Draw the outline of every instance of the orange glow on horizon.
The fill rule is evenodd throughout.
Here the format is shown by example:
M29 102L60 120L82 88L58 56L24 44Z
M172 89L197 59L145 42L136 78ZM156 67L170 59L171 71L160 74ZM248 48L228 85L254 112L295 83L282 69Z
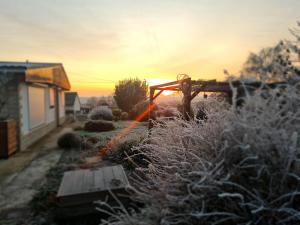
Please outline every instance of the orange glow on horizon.
M174 80L161 79L155 78L154 79L148 78L150 79L146 79L146 80L149 85L149 86L162 84L174 81ZM167 96L171 95L177 92L174 91L166 90L162 92L162 95Z

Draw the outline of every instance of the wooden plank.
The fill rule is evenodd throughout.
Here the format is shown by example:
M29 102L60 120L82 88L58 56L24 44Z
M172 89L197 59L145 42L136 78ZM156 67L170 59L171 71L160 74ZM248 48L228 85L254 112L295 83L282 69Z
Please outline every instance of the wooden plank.
M118 166L120 165L113 167L113 171L115 179L120 180L121 182L122 187L123 185L127 186L129 183L126 175L124 170L123 170L122 166Z
M119 200L126 204L130 201L128 198L128 193L126 189L129 185L124 169L121 165L116 165L118 166L105 167L95 170L79 170L66 172L63 177L57 196L58 200L59 210L63 215L69 216L73 216L77 209L84 215L93 212L95 207L94 202L98 200L107 201L112 205L117 204L115 200L111 195L110 190L117 196Z
M0 124L0 158L6 158L16 151L17 149L17 138L16 121L12 120L8 120L4 121L1 121Z
M79 170L75 173L73 173L73 181L72 179L73 185L71 190L73 191L71 193L72 195L82 193L84 188L83 183L85 172L85 170Z
M106 189L109 190L110 190L112 186L111 184L111 180L114 179L114 175L113 172L112 167L104 167L103 170L105 185Z
M94 174L95 174L94 172L89 170L85 170L85 172L83 182L83 187L82 191L83 193L87 193L90 192L90 188L93 187L94 187Z
M72 184L73 186L72 181L72 172L68 171L70 172L65 172L63 176L63 178L59 188L57 196L62 196L67 195L68 191L69 189L70 191Z
M164 90L160 90L158 93L157 92L153 98L154 101Z
M180 87L179 89L180 86L172 86L174 87L171 86L169 87L155 88L155 90L168 90L176 92L174 91L180 91Z
M68 205L74 205L85 204L96 200L103 199L111 194L108 192L111 190L119 192L126 192L125 188L129 186L128 180L122 166L114 166L110 167L104 167L100 169L96 170L79 170L66 172L63 177L57 196L61 205L67 206Z
M150 88L155 89L160 87L164 87L174 85L178 85L183 81L179 80L181 81L175 81L162 84L150 86Z
M98 170L94 171L94 179L95 179L93 188L90 188L90 191L97 191L95 190L101 191L105 190L106 186L105 188L105 183L104 179L103 170Z

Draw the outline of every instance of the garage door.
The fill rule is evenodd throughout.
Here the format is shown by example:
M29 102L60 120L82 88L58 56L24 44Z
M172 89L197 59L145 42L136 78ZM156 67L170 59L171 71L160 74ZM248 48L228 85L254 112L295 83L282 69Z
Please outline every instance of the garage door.
M45 123L45 90L44 88L34 87L29 87L29 113L30 129L35 128Z

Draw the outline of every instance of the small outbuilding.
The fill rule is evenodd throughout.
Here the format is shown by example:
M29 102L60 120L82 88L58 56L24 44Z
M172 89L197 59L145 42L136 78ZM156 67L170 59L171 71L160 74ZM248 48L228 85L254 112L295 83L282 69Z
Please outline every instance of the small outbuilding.
M43 63L21 62L0 62L0 117L2 121L9 119L16 120L17 150L23 150L40 139L65 121L65 107L64 92L70 89L70 84L62 63Z
M79 114L81 110L81 104L80 99L77 92L65 92L65 110L66 114Z

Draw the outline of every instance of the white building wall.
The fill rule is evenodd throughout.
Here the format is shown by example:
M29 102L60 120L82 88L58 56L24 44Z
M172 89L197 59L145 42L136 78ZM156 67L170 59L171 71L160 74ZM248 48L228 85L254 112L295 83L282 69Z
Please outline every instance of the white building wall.
M55 121L55 108L54 106L50 104L50 95L53 94L50 90L53 88L47 88L46 91L45 100L45 104L46 110L45 108L46 116L46 123L48 124L54 121Z
M79 112L81 108L80 101L78 96L77 95L74 103L74 112Z
M65 108L64 104L65 106L64 96L65 94L63 93L65 92L60 90L58 95L59 103L59 114L60 118L66 117L65 116Z
M28 90L28 86L24 83L20 83L19 90L20 108L20 126L21 134L24 135L25 135L29 133L29 111Z

